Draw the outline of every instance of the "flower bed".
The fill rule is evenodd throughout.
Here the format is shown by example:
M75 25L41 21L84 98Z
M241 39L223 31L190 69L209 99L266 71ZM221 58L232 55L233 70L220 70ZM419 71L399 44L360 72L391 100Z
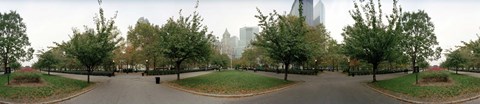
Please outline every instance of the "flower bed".
M41 75L42 74L37 71L31 68L24 68L20 70L19 70L12 75L13 78L12 78L11 82L15 85L38 83L42 83Z
M41 83L41 77L40 73L36 72L16 72L18 73L14 74L12 81L12 83L18 84L29 83Z
M422 79L421 81L426 83L443 82L448 82L449 80L450 72L443 70L437 71L433 70L430 70L420 73L420 78Z

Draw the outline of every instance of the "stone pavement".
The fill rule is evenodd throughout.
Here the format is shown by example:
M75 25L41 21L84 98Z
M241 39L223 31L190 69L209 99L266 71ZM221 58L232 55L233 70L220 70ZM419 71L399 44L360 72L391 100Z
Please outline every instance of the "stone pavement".
M262 95L240 98L220 98L210 97L192 94L170 88L164 85L159 85L154 83L154 76L143 77L137 74L125 74L113 77L95 76L91 76L91 80L98 83L97 87L93 90L84 94L61 103L64 104L160 104L223 104L227 103L252 104L353 104L389 104L404 103L376 92L366 87L364 83L371 81L372 75L363 76L349 77L343 74L336 72L325 72L317 76L299 75L289 74L289 79L296 81L304 81L297 85L287 89ZM380 80L406 75L403 73L391 74L379 75L376 77ZM180 74L182 78L185 78L209 73L214 71L198 72ZM256 72L256 74L279 78L283 79L283 74L278 74L266 72ZM86 76L82 75L61 74L55 73L63 76L82 80L86 80ZM160 75L162 81L176 80L176 75Z

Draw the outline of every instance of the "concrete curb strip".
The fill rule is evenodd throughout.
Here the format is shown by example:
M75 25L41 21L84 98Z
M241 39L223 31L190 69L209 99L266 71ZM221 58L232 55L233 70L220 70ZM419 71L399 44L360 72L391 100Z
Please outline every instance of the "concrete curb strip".
M60 102L68 100L81 95L90 91L96 88L97 86L97 84L94 84L90 86L86 89L73 95L66 97L55 100L43 102L35 103L38 104L51 104ZM13 102L10 102L0 101L0 104L17 104Z
M364 86L366 86L371 89L375 91L384 95L386 95L395 99L406 102L410 103L421 104L452 104L461 103L472 100L480 98L480 95L478 95L468 98L452 101L442 102L426 102L418 101L407 99L392 95L393 94L389 94L372 87L372 86L369 85L365 83Z
M235 95L229 95L219 94L215 94L199 92L191 90L189 90L182 88L177 87L169 84L165 84L165 86L182 91L183 91L194 94L200 95L213 97L228 98L233 98L246 97L258 95L274 92L286 89L304 82L296 82L294 83L289 85L283 86L283 87L270 90L260 92L256 93L243 94Z

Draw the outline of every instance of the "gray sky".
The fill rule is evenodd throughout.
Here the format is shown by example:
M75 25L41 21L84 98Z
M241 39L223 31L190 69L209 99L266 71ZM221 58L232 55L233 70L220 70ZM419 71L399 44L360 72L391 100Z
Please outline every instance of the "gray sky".
M97 0L0 0L0 12L7 12L10 10L15 10L23 17L27 27L27 33L35 50L45 49L49 46L54 46L53 42L67 41L72 32L72 28L76 27L82 30L84 25L94 27L93 19L99 8ZM461 45L461 41L467 41L478 38L475 34L480 33L480 1L476 0L400 0L400 4L404 11L410 11L425 10L429 15L435 25L435 33L442 48L449 49L455 46ZM226 28L234 36L239 36L239 28L246 26L257 26L258 20L253 16L258 14L255 7L257 7L265 13L269 13L275 10L283 14L290 10L293 0L200 0L200 5L198 10L204 19L204 25L208 26L209 30L214 32L212 33L220 38ZM102 6L107 17L111 17L118 10L118 14L116 23L125 38L128 30L128 26L134 25L139 17L143 17L148 18L151 23L160 25L165 23L168 18L173 16L177 17L179 9L183 9L183 15L189 15L194 10L195 0L104 0ZM353 4L352 0L322 0L325 6L326 29L330 31L333 38L341 42L344 38L340 35L342 32L342 28L353 23L348 11L353 9ZM390 13L392 5L392 0L382 0L384 9L384 13ZM27 62L23 62L23 65L29 65L36 61L37 57L32 60ZM431 62L431 64L438 64L446 58L442 57L440 60ZM315 3L319 0L314 0Z

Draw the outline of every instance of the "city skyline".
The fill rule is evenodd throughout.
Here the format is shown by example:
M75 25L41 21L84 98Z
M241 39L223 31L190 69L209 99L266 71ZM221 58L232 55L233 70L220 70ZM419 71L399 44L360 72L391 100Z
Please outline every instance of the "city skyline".
M58 1L54 0L42 1L0 1L0 12L7 12L10 10L15 10L23 17L27 27L27 34L30 38L32 46L35 50L45 49L50 46L54 46L53 42L67 41L72 33L72 28L77 28L82 29L83 25L93 27L93 23L92 19L98 11L98 5L97 1L82 1L78 0L66 1ZM410 0L399 0L404 11L416 11L419 9L425 10L430 16L435 26L435 32L441 47L444 49L449 49L462 44L461 41L467 41L477 38L476 34L480 33L480 14L476 11L480 1L470 0L449 1L447 0L424 0L420 1ZM281 14L287 14L291 9L293 0L254 0L238 1L200 0L199 13L204 19L205 24L213 34L221 39L224 28L230 29L231 36L239 36L237 29L247 26L257 26L258 20L253 16L258 14L255 7L257 7L265 14L276 10ZM118 10L117 25L121 32L121 36L125 37L128 30L128 26L133 26L138 18L143 17L147 18L152 23L159 25L163 25L170 16L178 17L178 12L181 8L183 15L188 15L192 13L195 4L195 0L164 1L118 1L104 0L102 6L105 10L106 17L111 17ZM322 0L325 7L325 26L330 33L331 37L341 43L344 38L340 35L342 32L342 28L353 23L348 11L353 9L353 2L350 0ZM385 8L391 8L391 0L382 0L382 6ZM37 60L35 57L33 60L22 63L25 65L29 65ZM439 61L430 62L433 64L439 64L446 57L442 57ZM392 10L384 9L384 13L388 13ZM319 0L313 0L314 6Z

